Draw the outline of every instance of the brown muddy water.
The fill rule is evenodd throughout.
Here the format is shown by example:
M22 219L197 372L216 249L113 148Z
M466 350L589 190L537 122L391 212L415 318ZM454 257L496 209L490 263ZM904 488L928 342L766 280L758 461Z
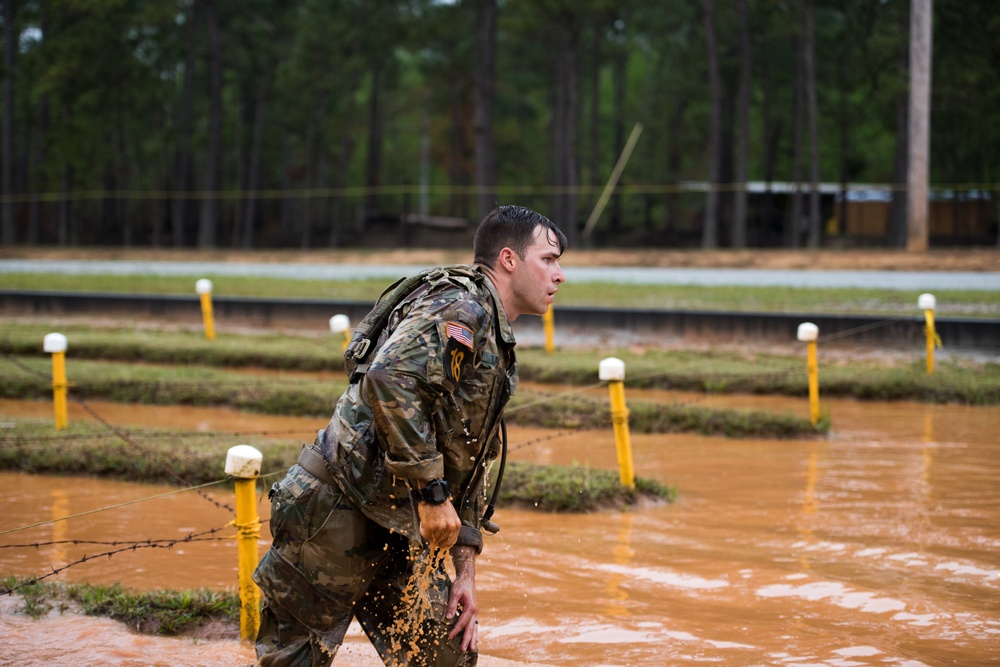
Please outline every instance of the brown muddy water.
M501 508L497 513L502 532L489 538L478 568L482 665L515 664L656 666L700 663L847 667L999 664L1000 658L1000 412L997 408L824 400L835 429L824 441L731 440L684 435L632 435L636 472L678 487L678 501L672 505L586 515L557 515ZM0 665L231 665L250 660L250 649L233 641L152 638L129 634L111 621L55 614L37 623L13 612L15 601L0 597ZM0 536L0 545L69 540L132 541L175 538L224 525L232 518L194 493L183 492ZM221 540L180 544L170 549L145 549L70 567L57 580L116 583L135 589L206 587L236 589L236 551L230 528ZM169 487L2 472L6 499L0 531L177 490ZM612 431L565 433L511 428L512 460L616 468ZM113 423L227 430L316 430L317 421L260 417L249 427L244 414L226 410L186 410L91 404ZM0 573L38 575L108 546L63 544L35 548L0 549ZM803 401L788 398L627 392L632 397L807 413ZM3 427L16 428L18 417L50 415L50 403L0 402ZM336 664L379 665L355 629ZM220 472L226 447L220 444Z

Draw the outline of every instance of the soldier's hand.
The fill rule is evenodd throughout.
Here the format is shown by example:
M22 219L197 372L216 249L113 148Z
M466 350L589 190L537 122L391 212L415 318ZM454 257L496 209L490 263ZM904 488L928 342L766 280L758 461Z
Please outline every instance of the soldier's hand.
M478 608L475 592L475 563L476 553L473 548L464 545L454 547L451 552L456 574L451 590L451 594L446 612L446 618L450 619L458 617L448 636L450 640L462 633L461 650L465 652L478 650Z
M447 501L439 505L435 505L423 502L419 502L417 506L420 523L420 535L429 542L432 547L443 549L450 549L457 541L461 527L461 522L452 503Z

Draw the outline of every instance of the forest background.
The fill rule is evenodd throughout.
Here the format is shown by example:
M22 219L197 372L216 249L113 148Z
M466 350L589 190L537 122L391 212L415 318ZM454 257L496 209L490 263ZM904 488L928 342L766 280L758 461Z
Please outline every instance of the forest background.
M566 230L571 242L598 247L834 246L845 241L844 201L848 190L885 201L889 220L884 233L865 244L904 245L910 0L75 0L3 0L4 74L0 161L0 244L155 247L309 248L402 245L466 246L471 227L495 202L520 203L544 211ZM981 233L942 242L996 243L1000 147L1000 16L994 0L934 0L930 168L933 198L977 205ZM584 225L630 136L641 125L641 136L594 234L583 239Z

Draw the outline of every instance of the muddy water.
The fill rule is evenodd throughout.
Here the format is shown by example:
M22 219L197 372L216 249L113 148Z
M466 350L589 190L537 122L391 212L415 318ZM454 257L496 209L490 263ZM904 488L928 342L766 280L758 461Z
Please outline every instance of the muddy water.
M675 505L570 517L500 509L501 534L488 540L478 570L484 659L564 665L670 665L706 662L740 665L996 665L1000 653L1000 409L825 400L836 428L829 441L739 441L691 436L632 436L637 473L678 486L679 498ZM126 540L169 538L226 524L229 518L194 494L185 493L0 537L0 544L73 539ZM135 588L203 586L234 588L235 543L230 539L179 545L170 550L142 550L69 568L60 580L122 583ZM165 487L7 473L0 477L8 499L0 530L173 490ZM514 459L550 463L582 463L608 469L616 467L611 430L561 436L551 431L510 429ZM0 549L0 572L36 574L91 552L95 546L54 545L35 549ZM769 397L697 397L671 393L656 398L806 413L804 401ZM47 635L5 613L0 621L0 654L10 632L22 637L21 647ZM99 665L168 664L172 650L152 643L143 649L147 663L107 657ZM214 431L230 428L245 415L212 410L202 416ZM157 424L158 418L130 405L127 423ZM3 403L0 421L16 426L17 404ZM229 656L206 654L204 665L236 664ZM15 664L51 664L38 652ZM267 429L300 427L284 421ZM317 425L301 419L307 433Z

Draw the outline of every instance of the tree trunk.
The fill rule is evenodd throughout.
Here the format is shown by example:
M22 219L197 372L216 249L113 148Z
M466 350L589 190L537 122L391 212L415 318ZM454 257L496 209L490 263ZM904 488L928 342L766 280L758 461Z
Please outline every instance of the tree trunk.
M32 151L33 174L32 183L36 191L42 191L45 184L43 180L44 168L46 161L46 147L48 123L48 95L41 95L35 110L35 130ZM34 246L40 242L41 234L42 202L38 198L34 198L29 202L28 215L28 223L26 243Z
M2 139L2 156L0 156L0 168L3 172L0 176L0 194L3 198L0 208L0 243L8 247L16 242L14 212L12 199L14 182L13 112L14 108L14 83L16 76L15 63L16 47L19 37L14 24L15 14L15 0L4 0L3 14L4 24L4 69L3 100Z
M116 197L117 213L121 220L122 233L121 238L123 247L131 247L134 242L134 229L132 215L133 207L128 193L131 189L130 182L130 173L128 155L126 144L124 119L120 118L117 129L117 152L116 166L118 173L117 179L119 191L123 193Z
M613 88L614 92L613 107L613 114L614 144L613 155L620 156L624 150L626 139L625 102L627 82L627 51L623 48L618 50L614 53L613 64ZM616 192L611 198L611 209L609 219L609 227L612 237L617 237L622 223L622 196Z
M720 74L716 40L713 0L703 0L703 14L707 55L710 101L709 151L708 160L708 191L706 195L705 216L702 237L702 249L718 248L718 207L719 195L718 191L721 162L721 132L722 98Z
M738 0L738 6L740 30L740 73L738 93L737 120L737 143L735 173L736 188L734 192L734 208L732 234L732 247L737 248L745 248L747 244L747 189L750 127L749 114L751 90L752 64L748 0Z
M851 119L850 112L850 73L854 66L849 54L842 54L838 64L838 107L837 120L839 136L839 196L841 205L839 209L836 227L836 234L841 235L845 234L848 228L849 195L848 186L851 177L850 164L851 145L850 140ZM851 33L847 31L844 39L849 39Z
M72 165L68 161L63 164L61 184L61 195L57 212L57 242L59 246L66 246L71 244L76 236L75 229L71 229L70 210L70 190L72 186L74 174ZM64 120L68 118L68 114L64 114Z
M366 180L365 185L369 189L365 199L365 215L377 212L379 205L378 194L373 190L381 184L381 163L382 131L380 97L381 66L376 63L371 73L371 87L368 112L368 150L366 166Z
M343 132L340 138L340 149L337 153L334 164L333 185L337 188L343 188L348 182L350 165L357 146L349 123L345 123ZM343 242L343 231L345 227L344 196L336 196L332 202L330 227L328 243L331 248L340 247ZM346 100L354 100L361 85L361 78L360 73L356 72L351 77L345 95ZM345 113L346 118L355 116L353 105Z
M169 209L167 200L151 199L146 202L146 207L149 212L151 227L151 238L150 243L152 247L156 248L160 247L162 242ZM151 182L162 184L163 190L168 190L174 156L165 151L161 151L155 163L156 174ZM161 135L167 136L168 124L167 114L165 113L160 116L158 125ZM137 164L141 164L141 153L138 147L134 148ZM138 143L139 137L133 137L134 143Z
M449 145L448 178L449 182L456 185L468 182L466 167L462 157L466 143L463 127L466 121L467 105L461 94L454 90L450 102L451 128ZM429 110L425 106L421 126L420 163L421 201L419 205L421 215L429 215L431 210L429 193L430 183L431 143L431 123ZM469 208L466 195L458 193L449 196L447 209L450 216L467 217ZM478 202L474 207L478 212Z
M497 26L497 0L483 0L479 4L477 50L478 55L475 78L475 107L474 116L476 185L477 189L477 216L481 221L493 208L495 197L494 193L486 190L496 187L496 173L493 134L493 113L495 93L495 61Z
M260 78L255 103L251 144L246 171L246 192L243 210L242 239L242 246L248 249L253 247L255 233L256 206L258 201L256 192L258 185L261 151L263 136L264 120L272 81L276 66L273 62L267 64Z
M893 186L888 225L888 237L887 242L891 247L905 247L907 218L906 207L907 194L905 189L900 189L907 182L908 164L908 98L909 76L909 13L901 12L901 31L905 38L901 43L898 55L900 86L896 99L896 141L893 171Z
M761 206L759 242L763 246L772 245L772 234L773 220L775 213L775 198L771 186L774 179L781 135L781 124L773 110L772 100L774 91L773 79L771 75L771 67L766 58L762 62L762 79L763 100L762 107L764 144L763 163L763 177L766 187Z
M932 0L911 0L910 67L909 141L907 219L907 231L906 250L912 252L925 252L928 248L928 183L929 177L930 111L932 43Z
M209 100L209 121L204 183L205 194L202 203L199 225L198 247L202 249L215 247L217 242L217 231L220 208L217 194L220 188L221 170L222 96L221 39L218 16L215 0L205 0L204 5L208 38Z
M318 131L318 113L310 113L306 133L305 151L306 167L305 183L307 188L311 189L315 188L316 168L316 150ZM308 197L301 199L301 209L302 213L299 230L299 247L304 250L308 249L311 242L313 197Z
M191 153L192 121L192 104L197 33L196 10L200 3L192 2L186 21L184 32L184 66L182 78L177 123L177 146L174 183L174 188L180 193L186 193L193 190L193 158ZM192 204L191 200L182 196L174 196L171 207L171 232L172 244L176 249L185 245L185 232Z
M553 74L552 122L551 127L552 136L553 184L564 190L554 197L554 219L561 227L571 245L577 241L576 203L577 199L576 188L579 184L579 180L574 149L576 132L575 125L576 104L578 31L571 17L564 17L559 26L556 37L556 50Z
M794 99L793 160L793 180L795 189L793 196L791 217L786 232L786 243L789 247L796 248L800 246L801 236L801 223L803 207L802 196L803 131L804 107L804 92L803 39L800 33L797 43L797 49L799 57L796 58Z
M602 183L600 168L600 73L603 62L602 43L604 26L598 19L593 26L591 68L590 72L589 131L588 161L589 183L593 188L599 188ZM595 194L594 199L595 204L599 196Z
M336 157L333 178L334 186L338 188L343 187L347 182L350 163L356 144L350 133L346 131L341 140L341 146ZM343 196L336 196L332 202L330 231L328 242L329 247L334 248L342 246L342 231L344 227Z
M324 142L319 150L318 159L317 189L325 189L329 187L329 166L330 158ZM330 196L325 194L316 198L318 227L323 230L329 229L330 223Z
M279 217L283 238L292 239L292 228L295 212L295 207L299 200L288 195L291 187L292 173L292 149L291 132L286 132L282 143L281 186L281 190L284 195L281 200Z
M810 178L809 221L807 245L811 248L819 248L821 233L819 179L819 157L818 112L815 64L815 0L806 0L805 5L804 56L804 75L807 123L810 148Z
M667 179L669 183L677 183L680 179L683 154L681 149L682 137L684 130L684 118L689 102L688 98L680 95L675 103L670 125L671 133L667 156ZM668 232L671 227L677 227L679 220L679 193L675 187L667 193L664 210L663 233Z

